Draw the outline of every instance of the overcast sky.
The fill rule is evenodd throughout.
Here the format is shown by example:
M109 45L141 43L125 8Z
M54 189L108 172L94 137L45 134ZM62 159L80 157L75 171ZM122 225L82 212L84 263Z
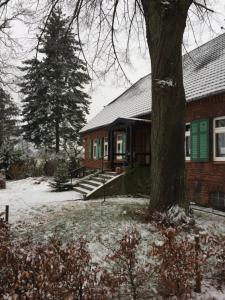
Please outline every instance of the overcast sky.
M88 91L91 97L91 102L90 113L88 117L88 120L94 116L106 105L118 96L128 88L130 85L119 77L111 73L105 79L100 81L96 80L93 83L93 88L88 88ZM225 30L220 28L225 25L225 0L215 0L213 6L211 6L215 11L211 19L212 23L212 29L207 25L201 25L193 19L193 24L196 36L197 44L190 30L187 28L184 38L185 49L191 50L204 43L220 34L225 32ZM135 41L132 41L133 45L132 44L131 66L125 68L126 73L132 83L135 82L147 74L151 71L150 64L150 60L148 55L148 51L144 54L135 49ZM16 23L12 28L13 34L23 46L23 51L20 55L19 60L24 60L29 54L30 49L34 46L34 32L31 32L21 24Z
M212 24L213 30L206 25L204 26L199 26L199 22L194 23L195 29L195 33L198 44L197 46L192 34L188 28L185 34L184 41L186 48L190 50L206 42L219 34L224 33L225 30L221 29L221 25L225 27L225 0L216 0L212 8L217 12L212 16ZM91 93L92 101L90 113L88 119L92 118L95 115L106 105L118 96L123 92L129 87L129 85L120 84L120 80L115 80L111 74L106 80L100 84L96 83L99 86ZM127 73L130 79L133 83L150 72L151 70L149 57L147 54L144 56L137 52L132 57L132 68L127 68Z

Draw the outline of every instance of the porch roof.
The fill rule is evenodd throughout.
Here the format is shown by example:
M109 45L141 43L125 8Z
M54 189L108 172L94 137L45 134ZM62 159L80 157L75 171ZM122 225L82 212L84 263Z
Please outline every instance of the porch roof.
M116 119L110 124L109 125L110 127L119 123L129 124L138 123L151 123L151 120L138 118L128 118L120 117Z
M185 92L187 102L193 101L204 98L208 96L220 93L225 92L225 33L188 53L183 56L183 68ZM128 89L121 95L110 103L82 128L81 133L99 128L107 126L119 118L136 118L151 113L152 104L151 93L151 74L150 74L142 78Z

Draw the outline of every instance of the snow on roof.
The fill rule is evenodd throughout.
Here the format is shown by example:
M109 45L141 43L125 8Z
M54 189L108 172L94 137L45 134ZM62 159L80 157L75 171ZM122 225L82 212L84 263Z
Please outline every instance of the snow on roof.
M225 33L216 38L191 51L183 56L183 68L185 92L187 101L192 101L223 92L225 91ZM85 132L96 128L103 127L110 124L118 118L129 118L136 117L150 113L152 101L151 96L151 74L149 74L139 80L121 95L106 106L89 122L82 128L81 132Z

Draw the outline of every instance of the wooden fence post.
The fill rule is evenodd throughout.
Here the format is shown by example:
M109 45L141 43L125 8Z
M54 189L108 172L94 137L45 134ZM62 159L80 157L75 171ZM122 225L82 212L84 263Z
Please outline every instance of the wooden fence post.
M9 219L9 205L6 205L5 210L5 222L8 223Z
M196 277L195 288L195 292L197 293L201 293L201 272L199 264L199 260L200 244L200 240L199 235L196 235L195 238L195 258L196 260L195 265L196 263L195 267Z

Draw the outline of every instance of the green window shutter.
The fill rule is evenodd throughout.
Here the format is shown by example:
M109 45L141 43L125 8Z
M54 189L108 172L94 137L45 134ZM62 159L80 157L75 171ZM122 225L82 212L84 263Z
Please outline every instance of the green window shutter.
M92 158L92 142L90 139L88 146L88 159L91 160Z
M102 157L102 139L97 139L96 141L97 145L97 149L96 158L99 159Z
M100 158L99 157L99 139L96 139L96 159Z
M194 161L198 161L199 159L199 122L197 121L195 121L191 123L191 160Z
M98 149L99 147L98 154L99 154L98 158L101 158L102 156L102 141L101 137L98 141Z
M199 123L199 157L200 161L208 161L209 159L209 120L201 120Z
M191 160L197 162L201 162L210 160L209 159L209 120L196 120L198 121L193 121L191 124Z

